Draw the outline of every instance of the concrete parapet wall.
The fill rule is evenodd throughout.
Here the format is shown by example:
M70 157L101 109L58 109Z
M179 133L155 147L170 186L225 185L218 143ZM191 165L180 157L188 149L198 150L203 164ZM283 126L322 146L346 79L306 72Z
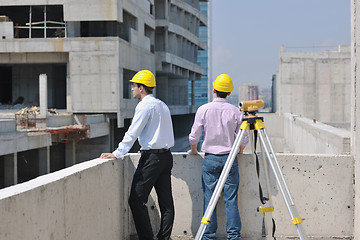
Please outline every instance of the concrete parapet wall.
M122 161L107 161L96 159L54 173L39 177L28 182L0 190L0 202L1 222L0 239L105 239L127 239L122 228L124 217L124 206L122 177L123 169Z
M300 216L304 219L303 226L308 236L324 239L339 238L351 239L354 229L354 223L353 162L353 157L348 155L293 155L283 154L278 156L280 164L292 194ZM278 236L297 236L295 228L290 221L290 217L279 192L273 197L275 209L273 216L276 221L277 229Z
M297 153L305 153L328 154L350 154L350 139L351 135L349 131L342 129L337 128L312 120L294 115L288 114L284 114L284 135L288 149L287 150L288 152Z
M127 201L133 173L139 158L139 154L132 154L118 160L105 160L97 159L72 166L54 173L42 176L28 182L0 190L0 239L12 240L25 239L90 239L105 239L109 240L128 239L135 234ZM353 236L353 185L352 181L353 165L353 157L346 155L294 155L280 154L278 159L301 217L305 219L303 225L308 236L316 238L321 237L332 239ZM172 239L192 239L198 229L202 215L201 169L203 155L191 156L184 153L175 153L172 182L176 213ZM239 207L242 220L242 235L244 239L261 239L262 225L262 213L257 213L256 209L259 205L257 180L252 155L241 155L239 159L240 178ZM278 191L272 191L275 210L273 214L277 225L277 236L288 238L297 235L281 196ZM148 202L149 210L155 232L158 228L160 218L156 197L153 191ZM225 213L223 204L221 199L218 205L218 236L223 238L225 229ZM271 176L271 185L274 190L274 182Z
M336 127L313 120L288 113L282 114L274 114L260 113L259 116L263 118L267 133L273 146L275 152L295 153L318 154L350 154L350 140L351 132L344 129L336 128ZM251 152L250 147L246 147L245 152Z

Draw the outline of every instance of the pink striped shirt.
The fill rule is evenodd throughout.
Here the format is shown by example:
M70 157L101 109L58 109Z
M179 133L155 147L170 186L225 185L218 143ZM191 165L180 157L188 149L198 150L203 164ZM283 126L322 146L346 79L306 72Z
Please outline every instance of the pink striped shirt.
M211 102L203 105L196 111L195 120L189 135L189 141L191 145L197 144L201 136L203 129L204 131L204 141L202 145L201 151L206 153L217 154L229 154L236 137L236 133L238 133L243 118L243 114L239 108L229 103L227 99L221 98L216 98ZM243 136L241 144L243 147L248 143L249 139L248 132L246 131Z

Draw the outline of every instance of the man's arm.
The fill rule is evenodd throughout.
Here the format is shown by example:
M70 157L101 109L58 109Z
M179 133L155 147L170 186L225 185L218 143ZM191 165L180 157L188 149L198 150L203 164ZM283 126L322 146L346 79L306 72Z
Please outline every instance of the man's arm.
M191 149L187 151L187 153L193 155L197 155L198 153L197 148L197 144L191 144Z
M189 140L191 148L187 153L193 155L194 155L198 154L197 147L198 142L201 136L203 129L202 116L202 112L198 110L196 114L195 113L195 118L191 131L189 135Z
M246 146L241 145L240 148L239 154L243 154L243 150L244 150Z
M121 142L118 144L118 148L117 148L111 153L102 153L99 158L118 158L127 153L131 148L137 138L140 134L144 128L148 120L149 116L149 111L147 111L147 109L136 108L134 116L131 124L129 128Z

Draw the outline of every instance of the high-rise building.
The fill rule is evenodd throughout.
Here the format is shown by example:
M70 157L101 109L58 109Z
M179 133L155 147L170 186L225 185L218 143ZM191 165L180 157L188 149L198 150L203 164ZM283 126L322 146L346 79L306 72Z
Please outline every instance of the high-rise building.
M257 100L259 97L259 92L258 85L254 83L247 83L240 85L239 90L239 103L240 101Z
M189 93L188 101L189 105L193 105L198 106L205 104L209 101L208 90L209 68L209 54L210 50L209 45L209 31L210 25L200 25L199 30L199 39L207 44L207 48L203 50L198 50L198 54L197 61L199 65L205 69L205 74L201 75L201 80L193 82L189 81L188 93ZM203 15L208 17L210 9L210 2L200 2L200 10ZM193 90L193 95L191 94Z

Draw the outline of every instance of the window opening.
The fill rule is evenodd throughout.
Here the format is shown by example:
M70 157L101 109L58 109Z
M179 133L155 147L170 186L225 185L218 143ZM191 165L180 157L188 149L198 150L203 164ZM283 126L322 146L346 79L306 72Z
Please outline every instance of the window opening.
M9 20L7 21L13 22L14 32L14 38L60 38L67 37L66 27L67 27L65 22L63 19L63 9L62 5L53 5L49 6L45 5L41 5L39 6L8 6L0 7L0 16L4 16Z

